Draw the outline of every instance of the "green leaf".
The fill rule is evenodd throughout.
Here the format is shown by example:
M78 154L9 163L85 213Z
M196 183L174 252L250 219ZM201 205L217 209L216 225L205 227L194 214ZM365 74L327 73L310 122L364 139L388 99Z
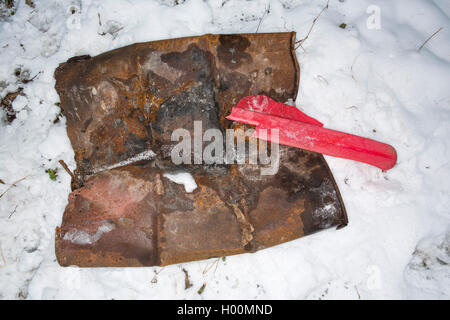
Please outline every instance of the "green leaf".
M57 176L57 169L47 169L46 171L48 174L50 179L54 181L56 180Z

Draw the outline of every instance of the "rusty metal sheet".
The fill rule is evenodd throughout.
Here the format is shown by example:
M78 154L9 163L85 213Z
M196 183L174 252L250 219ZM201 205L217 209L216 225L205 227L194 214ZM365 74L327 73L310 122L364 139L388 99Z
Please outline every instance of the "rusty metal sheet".
M67 122L67 131L75 153L77 182L72 184L74 190L70 195L61 226L56 229L56 256L61 266L76 265L84 267L164 265L254 251L295 239L332 226L341 227L347 224L345 209L332 175L323 157L319 154L280 145L280 167L277 174L270 176L260 175L261 166L248 164L218 165L173 165L169 157L173 142L169 140L173 130L181 127L193 131L193 120L203 120L203 130L211 128L222 130L240 125L225 119L231 109L242 97L252 94L265 94L278 101L295 100L299 81L299 69L294 50L295 33L274 33L270 34L209 35L136 44L108 52L95 57L75 57L60 65L55 72L56 87ZM175 169L191 172L198 186L192 193L187 193L182 186L164 177L164 173ZM154 158L116 167L120 163L150 149L156 154Z

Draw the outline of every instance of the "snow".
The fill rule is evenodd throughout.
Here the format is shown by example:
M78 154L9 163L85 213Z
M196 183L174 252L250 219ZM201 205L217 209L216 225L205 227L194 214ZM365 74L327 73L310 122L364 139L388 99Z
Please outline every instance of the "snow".
M56 181L51 181L45 170L59 168L58 159L64 160L71 169L75 169L74 154L65 130L65 117L53 123L60 111L53 73L58 64L75 55L89 54L93 56L109 50L133 43L208 33L278 32L296 30L298 39L305 37L313 21L327 1L297 0L211 0L164 1L130 0L109 1L91 0L34 0L35 8L31 8L23 1L16 1L13 16L4 7L0 7L0 98L22 86L24 95L13 103L18 117L10 124L5 121L5 112L0 110L0 177L6 184L0 184L0 194L22 178L0 198L0 298L54 299L58 298L117 299L167 298L330 299L434 298L449 299L450 155L450 3L445 0L384 1L362 0L332 0L315 24L307 40L296 50L301 70L300 87L296 104L303 111L324 123L326 127L372 138L394 145L398 153L398 165L388 172L360 163L327 157L346 205L350 224L341 230L329 230L254 253L164 267L83 269L74 267L62 268L57 264L54 251L54 230L60 224L70 189L70 177L60 168ZM183 268L187 270L193 287L185 290ZM419 52L418 48L440 27L444 27ZM206 286L202 294L197 293L204 282ZM19 76L14 75L17 68L22 70Z
M425 298L435 298L448 299L450 292L450 279L448 271L448 266L450 263L450 234L448 233L423 239L413 253L413 257L409 263L405 271L405 276L409 289L410 295L416 295Z
M197 187L197 185L192 175L188 172L181 172L167 173L167 172L163 174L163 177L165 177L171 181L176 183L179 184L183 184L186 192L189 193L193 192Z
M109 223L105 223L98 228L94 234L89 234L91 233L81 230L72 230L68 232L64 235L64 240L68 240L76 244L91 244L96 242L100 239L103 234L111 231L114 229L114 225L113 225Z

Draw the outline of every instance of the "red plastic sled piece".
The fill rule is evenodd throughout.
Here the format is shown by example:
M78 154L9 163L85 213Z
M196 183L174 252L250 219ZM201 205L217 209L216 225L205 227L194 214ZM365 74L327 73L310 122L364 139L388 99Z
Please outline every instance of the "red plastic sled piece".
M334 130L324 128L322 123L300 111L296 107L287 105L273 100L266 96L260 95L252 95L244 98L233 108L231 113L226 119L257 126L253 137L271 141L271 134L262 133L262 129L279 129L279 139L278 143L281 144L316 152L322 153L328 155L362 162L375 166L383 170L390 170L396 163L397 157L396 150L390 145L366 138Z

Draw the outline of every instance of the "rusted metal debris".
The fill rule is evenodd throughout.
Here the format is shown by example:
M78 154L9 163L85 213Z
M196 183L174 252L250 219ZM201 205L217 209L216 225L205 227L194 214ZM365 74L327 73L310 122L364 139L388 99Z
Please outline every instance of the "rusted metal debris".
M347 224L345 209L332 175L323 157L319 154L280 145L280 169L275 176L261 176L259 165L173 165L170 160L172 130L182 127L192 131L194 120L203 120L203 130L210 128L224 129L240 125L225 119L234 105L243 97L252 94L264 94L278 101L295 100L299 81L299 69L294 50L295 33L274 33L270 34L209 35L136 44L108 52L92 58L88 56L73 58L59 66L55 72L56 86L67 121L67 131L75 153L77 182L73 187L61 226L56 229L56 257L62 266L75 265L86 267L164 265L255 251L301 237L332 226L342 227ZM183 186L173 182L163 176L164 172L175 169L191 172L198 186L192 193L186 193ZM150 149L155 153L154 158L120 166L125 161Z

